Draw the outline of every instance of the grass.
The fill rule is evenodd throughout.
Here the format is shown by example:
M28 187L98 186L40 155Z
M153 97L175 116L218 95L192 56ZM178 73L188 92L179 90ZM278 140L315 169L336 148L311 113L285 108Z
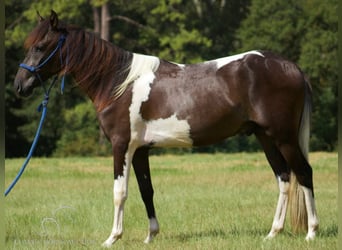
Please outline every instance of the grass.
M337 249L337 165L337 153L312 153L310 157L314 172L314 180L317 208L320 220L320 230L316 240L308 243L304 241L305 234L293 235L287 223L284 232L271 241L263 242L271 226L278 194L278 190L273 174L262 153L241 153L237 154L218 154L210 155L202 154L175 156L169 155L150 157L151 169L155 192L155 204L161 231L152 244L147 245L143 243L147 230L146 212L142 203L133 171L132 170L129 188L129 197L126 203L125 214L125 231L122 239L113 246L117 249L259 249ZM113 185L112 158L42 158L32 159L26 171L19 182L6 199L6 249L101 249L101 244L108 236L112 226L113 214L112 189ZM6 185L12 180L22 163L23 159L6 159Z

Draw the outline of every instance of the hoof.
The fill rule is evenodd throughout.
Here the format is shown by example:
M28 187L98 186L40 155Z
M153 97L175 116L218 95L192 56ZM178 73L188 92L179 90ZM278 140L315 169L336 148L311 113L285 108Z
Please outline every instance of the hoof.
M110 236L106 241L102 243L102 247L109 248L117 241L121 238L121 234L120 236Z
M272 240L275 236L276 235L269 235L271 234L268 235L265 237L263 239L264 242Z
M314 239L316 235L316 233L314 232L310 232L312 233L308 233L305 239L305 240L309 242L310 241L314 240Z
M158 231L152 232L150 232L144 241L145 244L148 244L152 242L154 238L159 232L159 229Z
M265 241L271 240L280 232L278 230L271 230L271 232L269 232L269 234L262 240Z
M314 239L316 235L317 230L318 232L319 225L317 220L316 223L314 225L310 226L307 234L305 239L306 241L310 241L314 240Z

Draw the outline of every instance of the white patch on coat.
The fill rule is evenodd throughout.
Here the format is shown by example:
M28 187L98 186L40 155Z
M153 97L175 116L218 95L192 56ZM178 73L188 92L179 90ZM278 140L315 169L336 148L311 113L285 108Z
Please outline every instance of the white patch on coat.
M151 85L155 77L154 73L151 71L146 73L138 78L133 84L132 97L132 101L130 107L129 106L130 121L131 139L130 144L134 143L136 147L140 146L143 140L144 134L146 127L145 121L143 119L140 113L141 106L143 102L147 101L151 89Z
M155 77L154 73L151 71L142 75L133 82L132 101L129 108L130 116L131 138L130 146L134 145L136 147L152 143L156 146L164 147L167 146L192 146L192 141L190 137L190 126L186 120L181 120L177 118L176 114L164 119L151 120L147 121L142 118L140 111L142 103L148 100L149 94L151 90L151 86Z
M134 53L133 54L132 62L130 66L130 70L124 82L119 85L115 90L114 96L117 98L121 96L130 84L142 75L149 72L154 72L158 69L160 62L159 58L152 56L143 55Z
M253 54L264 57L265 56L261 53L257 51L251 51L247 52L231 56L226 57L213 60L206 62L209 63L216 63L216 65L217 69L218 69L234 61L241 59L247 55L252 54Z
M186 64L182 64L174 62L169 62L176 65L180 68L183 69L186 67Z
M186 120L178 120L175 114L165 119L159 119L146 122L146 130L144 140L146 143L153 142L154 146L161 147L170 147L174 146L185 147L189 147L192 145L192 141L190 137L190 126Z

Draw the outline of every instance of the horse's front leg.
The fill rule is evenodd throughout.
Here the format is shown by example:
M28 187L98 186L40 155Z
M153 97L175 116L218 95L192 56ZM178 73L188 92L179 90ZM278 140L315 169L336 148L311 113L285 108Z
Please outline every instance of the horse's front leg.
M118 240L122 237L123 231L123 227L124 205L126 200L128 196L128 184L130 167L134 150L127 148L129 147L117 147L113 144L114 168L114 186L113 190L114 200L114 219L112 231L108 238L103 244L104 247L109 247ZM126 148L126 150L121 149Z
M159 232L159 225L156 217L154 205L153 200L153 196L154 192L151 179L148 155L149 148L143 147L136 150L133 157L133 166L138 183L142 199L143 199L149 220L149 225L148 234L144 242L149 244L153 239Z

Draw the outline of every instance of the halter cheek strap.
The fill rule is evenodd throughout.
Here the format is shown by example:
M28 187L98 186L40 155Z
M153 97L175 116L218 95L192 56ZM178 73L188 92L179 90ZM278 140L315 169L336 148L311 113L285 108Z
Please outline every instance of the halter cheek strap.
M39 70L48 63L51 59L57 52L59 49L60 51L60 57L61 65L63 60L61 50L60 50L62 47L66 39L66 35L64 34L62 34L59 39L56 47L50 54L43 62L36 66L31 66L24 63L20 63L18 66L27 70L38 78L41 83L43 88L44 88L45 93L47 93L47 91L45 88L44 83L39 74L38 71ZM61 91L63 93L64 88L65 74L64 74L62 78ZM66 63L68 62L68 58L66 58Z

